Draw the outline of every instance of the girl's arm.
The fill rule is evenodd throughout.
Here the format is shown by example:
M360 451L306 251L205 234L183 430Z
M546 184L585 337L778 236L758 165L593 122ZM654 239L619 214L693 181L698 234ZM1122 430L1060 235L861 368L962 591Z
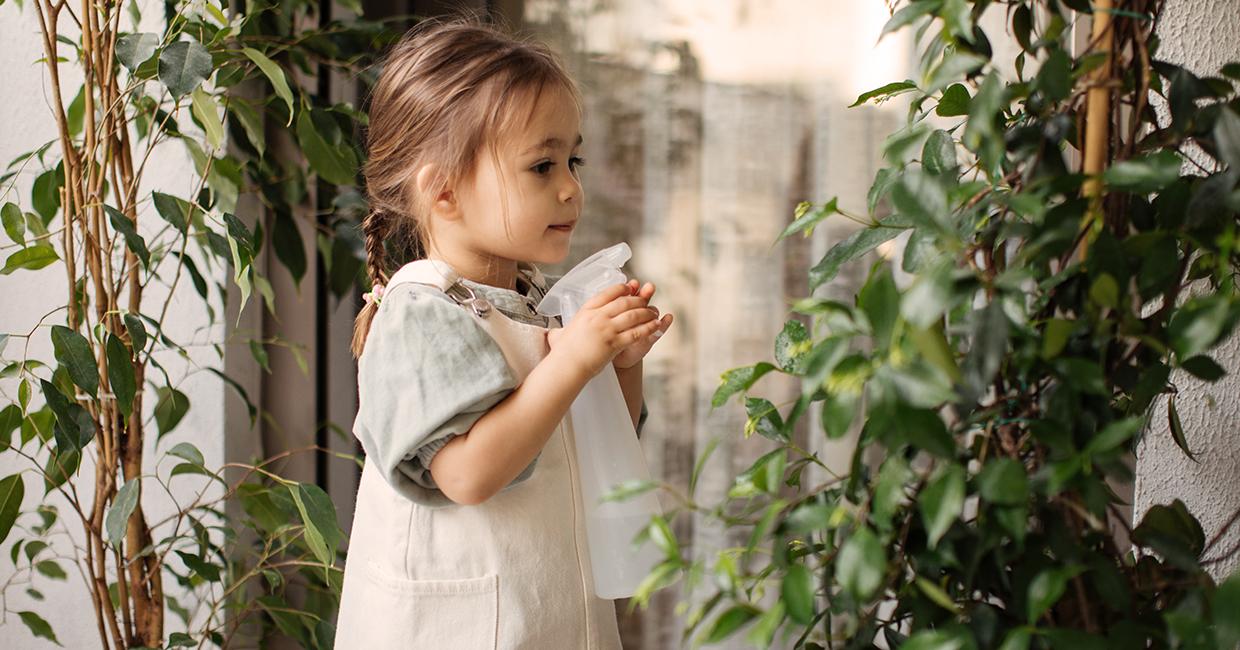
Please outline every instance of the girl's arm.
M535 459L589 378L585 374L580 364L553 349L529 374L515 390L475 422L467 434L455 437L432 458L430 472L440 490L452 501L466 505L477 505L487 500L506 486Z
M639 421L643 396L643 381L642 362L638 361L635 365L625 368L616 368L616 372L635 430Z

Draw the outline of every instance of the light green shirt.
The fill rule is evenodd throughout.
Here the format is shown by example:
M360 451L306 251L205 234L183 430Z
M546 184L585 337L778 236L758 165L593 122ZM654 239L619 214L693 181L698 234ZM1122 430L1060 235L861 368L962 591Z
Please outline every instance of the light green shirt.
M359 407L353 430L365 450L368 462L377 463L382 475L398 492L417 503L438 508L455 504L437 488L429 470L431 458L453 438L468 432L478 419L516 389L517 382L498 345L475 320L471 312L434 287L403 282L386 293L374 318L358 368ZM460 279L463 284L515 321L547 327L547 319L534 309L546 291L521 278L516 291ZM505 489L521 482L534 474L537 457ZM640 434L648 414L644 399L636 432ZM545 276L548 287L559 277Z

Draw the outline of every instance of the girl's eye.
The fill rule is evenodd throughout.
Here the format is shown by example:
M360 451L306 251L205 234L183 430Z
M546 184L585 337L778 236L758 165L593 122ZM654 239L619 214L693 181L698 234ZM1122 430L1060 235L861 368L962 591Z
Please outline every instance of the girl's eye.
M540 175L547 175L555 165L556 163L549 160L545 160L533 166L531 170ZM569 169L574 171L585 164L585 160L578 156L571 156L568 161Z

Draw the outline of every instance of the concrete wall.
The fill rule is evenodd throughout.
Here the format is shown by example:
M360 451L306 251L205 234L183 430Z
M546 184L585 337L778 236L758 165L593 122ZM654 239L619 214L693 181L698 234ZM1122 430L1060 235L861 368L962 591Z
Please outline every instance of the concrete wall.
M1138 450L1135 504L1137 523L1149 507L1181 499L1201 522L1209 541L1240 507L1240 336L1233 336L1212 355L1229 374L1211 385L1179 372L1172 377L1180 392L1176 403L1188 443L1200 462L1189 460L1173 442L1167 424L1165 400L1158 404L1153 417L1154 424ZM1157 30L1163 44L1158 58L1185 66L1198 75L1216 74L1223 63L1240 60L1240 13L1234 0L1170 0ZM1240 527L1233 527L1205 557L1214 558L1240 543ZM1240 566L1240 555L1211 565L1215 577L1230 575Z
M61 516L48 541L69 579L57 582L36 574L32 578L25 559L16 573L8 552L16 539L30 536L16 526L0 549L0 585L10 584L4 595L4 620L0 622L0 647L12 650L56 647L32 636L15 612L31 609L48 620L64 648L100 647L82 572L72 566L76 546L81 546L81 527L71 508L56 495L41 501L42 481L26 462L8 453L0 455L0 478L26 469L23 511L32 511L41 503L57 504ZM164 327L170 337L190 349L188 361L170 352L156 353L169 372L174 385L191 399L190 411L175 430L156 445L152 434L145 449L146 470L166 480L174 464L166 461L158 466L153 462L178 442L190 441L202 451L208 468L223 463L224 389L222 382L204 369L224 365L208 343L223 340L223 323L208 326L206 309L184 274L176 289ZM0 74L6 94L0 105L0 166L56 137L55 124L48 106L53 100L44 64L35 62L43 56L37 17L29 1L22 8L11 2L0 7ZM63 265L56 264L36 272L20 271L0 278L0 332L25 334L50 310L67 302L67 283ZM148 198L152 189L188 197L195 181L192 165L179 142L155 148L138 194ZM144 480L144 504L151 522L163 519L176 510L168 494L152 480ZM33 164L10 185L0 185L0 202L14 202L31 211L29 191L39 169ZM30 340L29 358L53 361L47 327L64 323L64 311L52 314ZM171 482L173 497L187 504L206 484L205 476L179 476ZM88 453L78 474L80 500L88 507L93 499L93 453ZM156 316L168 292L164 285L153 281L148 287L143 311ZM69 64L62 64L61 91L67 101L75 95L82 79ZM145 29L158 31L162 16L162 3L142 1ZM23 339L11 339L1 355L6 361L22 359ZM16 383L11 379L0 380L4 404L15 401ZM138 221L159 221L148 201L142 208ZM183 630L183 624L169 611L166 620L167 632ZM15 251L7 237L0 236L0 260ZM144 406L149 417L154 405L153 387L149 382ZM200 265L210 285L225 279L207 267ZM182 599L174 580L165 574L165 590ZM26 595L26 586L39 590L46 599L39 603ZM153 531L156 541L165 538L171 530L166 526ZM59 154L58 142L45 155L54 163ZM18 525L37 523L36 515L23 515ZM218 295L211 289L217 315L222 313ZM67 14L62 14L61 25L74 26ZM181 119L182 128L192 128L189 119ZM169 560L182 570L179 558ZM71 52L62 44L61 55ZM39 559L50 559L47 550Z

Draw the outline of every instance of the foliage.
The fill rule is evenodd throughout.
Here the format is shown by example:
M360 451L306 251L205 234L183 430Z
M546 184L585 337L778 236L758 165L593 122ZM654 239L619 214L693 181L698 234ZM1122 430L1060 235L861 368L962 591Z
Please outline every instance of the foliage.
M919 79L893 83L859 97L858 104L901 96L909 102L909 122L884 142L885 162L869 193L868 218L846 213L835 203L802 206L781 238L808 232L824 218L842 214L866 225L830 250L810 272L811 292L884 242L906 235L902 259L874 263L852 303L806 296L775 341L774 361L728 370L713 397L715 408L742 396L748 419L744 434L766 436L776 447L737 477L724 503L686 505L750 540L747 546L722 550L711 564L686 558L665 519L656 519L646 533L668 556L645 583L637 601L682 578L692 587L712 573L716 590L689 612L685 635L710 643L739 633L764 648L781 632L801 647L1004 648L1149 647L1233 648L1240 638L1240 575L1216 585L1207 568L1229 554L1179 501L1152 507L1129 535L1135 548L1117 541L1115 531L1129 528L1110 483L1131 481L1130 456L1158 404L1165 404L1174 441L1190 455L1172 381L1183 372L1213 382L1225 373L1209 354L1240 321L1240 295L1236 290L1240 163L1240 63L1205 78L1158 58L1157 0L1131 0L1093 17L1103 28L1079 56L1068 49L1068 25L1096 5L1082 0L911 0L900 5L883 32L914 30L923 53ZM825 464L793 442L794 428L816 402L829 439L860 431L849 473L819 486L801 485L804 469ZM800 395L788 410L746 393L765 376L779 374L799 379ZM997 61L978 17L987 10L1001 14L1020 51L1012 61ZM907 287L896 281L895 264L913 275Z
M156 32L136 31L147 24L137 3L83 3L78 11L63 1L35 0L5 9L37 13L57 137L12 161L1 177L5 275L52 267L63 271L68 289L61 305L31 323L28 333L0 334L1 375L15 390L0 409L0 452L19 473L0 478L0 542L9 541L13 575L5 590L25 584L28 597L42 601L41 582L81 574L92 599L101 645L106 648L227 645L235 636L277 630L305 647L330 647L341 576L335 562L341 535L330 500L317 486L286 480L269 469L280 457L230 465L242 478L229 484L223 467L209 467L193 442L168 443L192 404L186 381L206 371L240 394L254 423L261 414L239 383L221 372L225 343L246 346L264 369L271 346L293 346L278 336L251 339L242 331L221 339L220 316L257 293L269 311L276 310L264 260L270 251L297 282L308 270L299 220L310 223L333 291L348 293L361 268L360 239L353 224L365 203L353 188L360 156L354 127L366 116L347 103L333 103L300 80L337 71L370 79L372 58L399 34L385 24L321 15L319 2L258 0L233 7L211 1L162 3L162 28ZM148 190L143 177L159 145L185 151L196 172L187 195ZM207 314L207 324L188 342L165 328L170 307L190 281ZM38 612L15 612L35 635L57 642L55 631ZM164 493L175 499L171 515L154 521L145 504ZM55 358L35 358L29 342L50 338ZM255 196L262 209L237 213L241 197ZM75 92L63 95L66 77L84 79ZM34 177L28 202L13 190ZM214 364L191 348L205 348L219 357ZM175 502L196 484L190 503ZM166 625L165 608L182 620ZM360 15L358 2L341 5Z

